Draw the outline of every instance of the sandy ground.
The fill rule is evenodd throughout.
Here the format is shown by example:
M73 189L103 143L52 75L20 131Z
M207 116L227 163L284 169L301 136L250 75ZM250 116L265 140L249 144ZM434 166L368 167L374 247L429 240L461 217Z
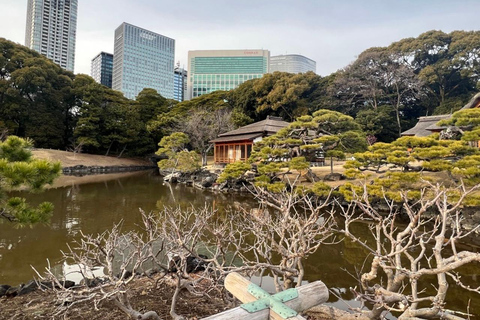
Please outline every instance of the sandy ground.
M45 149L36 149L32 151L35 158L52 160L55 161L60 161L63 167L67 167L79 165L92 166L118 166L139 165L137 166L146 165L151 165L151 162L141 159L120 158L114 157L79 153L75 154L71 152L57 150Z
M121 158L106 156L87 154L75 154L71 152L47 149L36 149L32 151L34 157L40 159L45 159L53 161L60 161L62 167L69 167L78 165L93 166L135 166L152 165L152 162L142 159ZM88 183L111 180L117 179L124 176L139 174L136 172L129 172L125 173L118 173L100 174L80 176L61 175L59 178L55 179L54 184L45 188L55 188Z

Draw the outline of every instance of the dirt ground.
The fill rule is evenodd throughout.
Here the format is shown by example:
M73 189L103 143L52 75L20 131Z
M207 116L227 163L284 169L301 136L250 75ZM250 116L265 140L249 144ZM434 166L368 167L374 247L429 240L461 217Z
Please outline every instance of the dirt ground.
M46 159L56 161L60 161L63 167L67 167L79 165L92 166L120 166L139 165L137 166L146 165L151 165L151 162L141 159L120 158L114 157L79 153L75 154L71 152L57 150L45 149L36 149L32 151L34 157L40 159Z
M95 320L128 319L128 316L122 312L110 302L103 303L96 311L92 302L81 303L73 306L64 314L55 314L58 310L58 304L55 298L55 294L50 291L43 292L38 290L34 292L26 295L9 298L0 298L0 319L16 319L20 320L41 319L58 319L79 320L84 319ZM169 313L171 298L173 295L173 288L168 281L160 281L155 288L156 281L161 275L156 275L151 278L143 277L137 279L129 286L130 290L131 304L137 311L144 312L153 310L163 319L170 319ZM180 296L180 300L177 306L177 313L191 319L197 319L221 312L229 308L219 297L215 296L211 298L194 296L185 290Z
M82 319L97 320L130 319L127 315L119 310L112 302L103 302L96 311L93 302L85 302L74 305L68 311L57 314L59 310L59 304L52 291L43 291L38 290L25 295L9 298L0 298L0 320L13 319L17 320L48 319L82 320ZM129 294L132 307L139 312L155 311L163 319L170 319L170 304L174 291L172 279L168 276L157 282L161 275L157 274L152 277L138 277L129 287ZM176 309L176 313L190 320L196 320L220 313L237 305L228 304L221 298L221 294L211 290L207 296L199 297L185 290L181 292ZM336 318L336 314L343 311L335 310L335 314L328 307L318 306L305 313L306 320L330 320Z

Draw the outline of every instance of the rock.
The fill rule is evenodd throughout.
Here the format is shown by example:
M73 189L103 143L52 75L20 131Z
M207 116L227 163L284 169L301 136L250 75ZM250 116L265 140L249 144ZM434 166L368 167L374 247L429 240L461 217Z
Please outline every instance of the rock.
M8 285L0 285L0 297L5 296L7 291L8 291L9 287L10 288L12 287Z
M38 289L38 283L33 280L31 280L25 285L20 286L19 290L18 291L18 296L27 294L32 292Z
M336 308L331 306L319 305L321 306L316 306L306 311L305 310L305 314L316 319L334 319L355 320L368 320L368 317L361 314L352 314L342 310Z
M160 269L155 268L151 268L151 269L146 270L144 273L145 276L150 277L160 272Z
M228 181L224 181L226 182L221 183L218 187L219 190L223 190L228 188Z
M321 180L313 171L309 169L303 177L309 182L313 183L317 182Z
M247 171L244 175L245 179L248 181L253 181L255 178L256 177L256 173L252 171Z
M104 283L105 283L105 280L101 278L85 278L80 281L81 286L82 285L84 285L89 288L92 288Z
M75 286L75 282L69 280L65 280L63 281L59 281L62 286L67 289L72 287ZM40 284L41 288L46 288L51 289L52 287L52 282L50 281L41 281ZM57 283L53 283L53 286L58 289L59 287Z
M179 177L180 177L180 173L176 172L169 174L164 177L163 180L166 182L175 183L177 182Z
M325 181L336 181L345 180L346 178L343 174L337 173L331 173L327 175L324 178Z
M209 177L208 177L204 179L203 179L201 183L201 186L205 188L208 188L212 186L213 184L213 178Z
M8 297L14 297L18 295L18 291L20 290L20 287L10 287L10 289L9 287L5 293L5 296Z
M205 270L207 263L202 259L208 259L208 257L200 254L198 257L194 256L188 256L186 260L186 271L187 273L191 273ZM180 257L176 256L169 262L170 267L168 271L171 272L177 272L179 266L180 268Z
M200 183L193 183L193 186L197 188L202 190L206 188Z

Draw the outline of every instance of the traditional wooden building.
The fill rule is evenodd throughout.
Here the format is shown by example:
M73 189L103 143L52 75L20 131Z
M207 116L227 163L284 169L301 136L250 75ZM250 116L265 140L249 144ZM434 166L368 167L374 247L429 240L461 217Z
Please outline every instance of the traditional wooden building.
M447 128L436 125L441 120L448 119L453 115L449 114L445 115L439 115L427 116L419 117L419 120L416 125L412 128L401 133L402 136L411 136L424 137L436 132L439 132ZM478 93L460 110L476 108L480 108L480 93Z
M419 117L416 125L412 128L401 133L402 136L412 136L423 137L428 136L435 132L439 132L446 128L435 125L440 121L451 118L451 114L446 115L442 115L428 116Z
M217 164L226 164L238 161L246 161L250 155L254 143L259 141L263 138L274 134L290 124L279 117L268 116L267 119L241 127L235 130L221 134L215 139L210 142L214 142L214 162Z

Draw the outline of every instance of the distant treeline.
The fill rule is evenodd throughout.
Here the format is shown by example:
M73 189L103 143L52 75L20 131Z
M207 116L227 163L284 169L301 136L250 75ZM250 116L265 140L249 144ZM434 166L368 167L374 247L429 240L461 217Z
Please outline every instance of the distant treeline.
M7 129L10 134L32 138L37 147L62 149L79 148L92 153L141 155L154 152L161 137L174 131L182 131L182 127L196 111L211 112L221 110L230 112L232 125L238 126L265 119L267 115L280 116L289 121L320 109L335 110L354 117L366 133L386 142L393 141L403 131L413 126L419 116L449 113L462 107L480 88L480 31L457 31L447 34L440 31L429 31L416 38L403 39L386 47L371 48L361 53L352 64L330 75L322 77L311 72L303 74L274 73L246 82L230 92L219 91L180 103L164 98L152 89L144 89L135 100L129 100L120 93L96 83L91 77L81 74L75 76L37 53L25 47L0 38L0 129Z

